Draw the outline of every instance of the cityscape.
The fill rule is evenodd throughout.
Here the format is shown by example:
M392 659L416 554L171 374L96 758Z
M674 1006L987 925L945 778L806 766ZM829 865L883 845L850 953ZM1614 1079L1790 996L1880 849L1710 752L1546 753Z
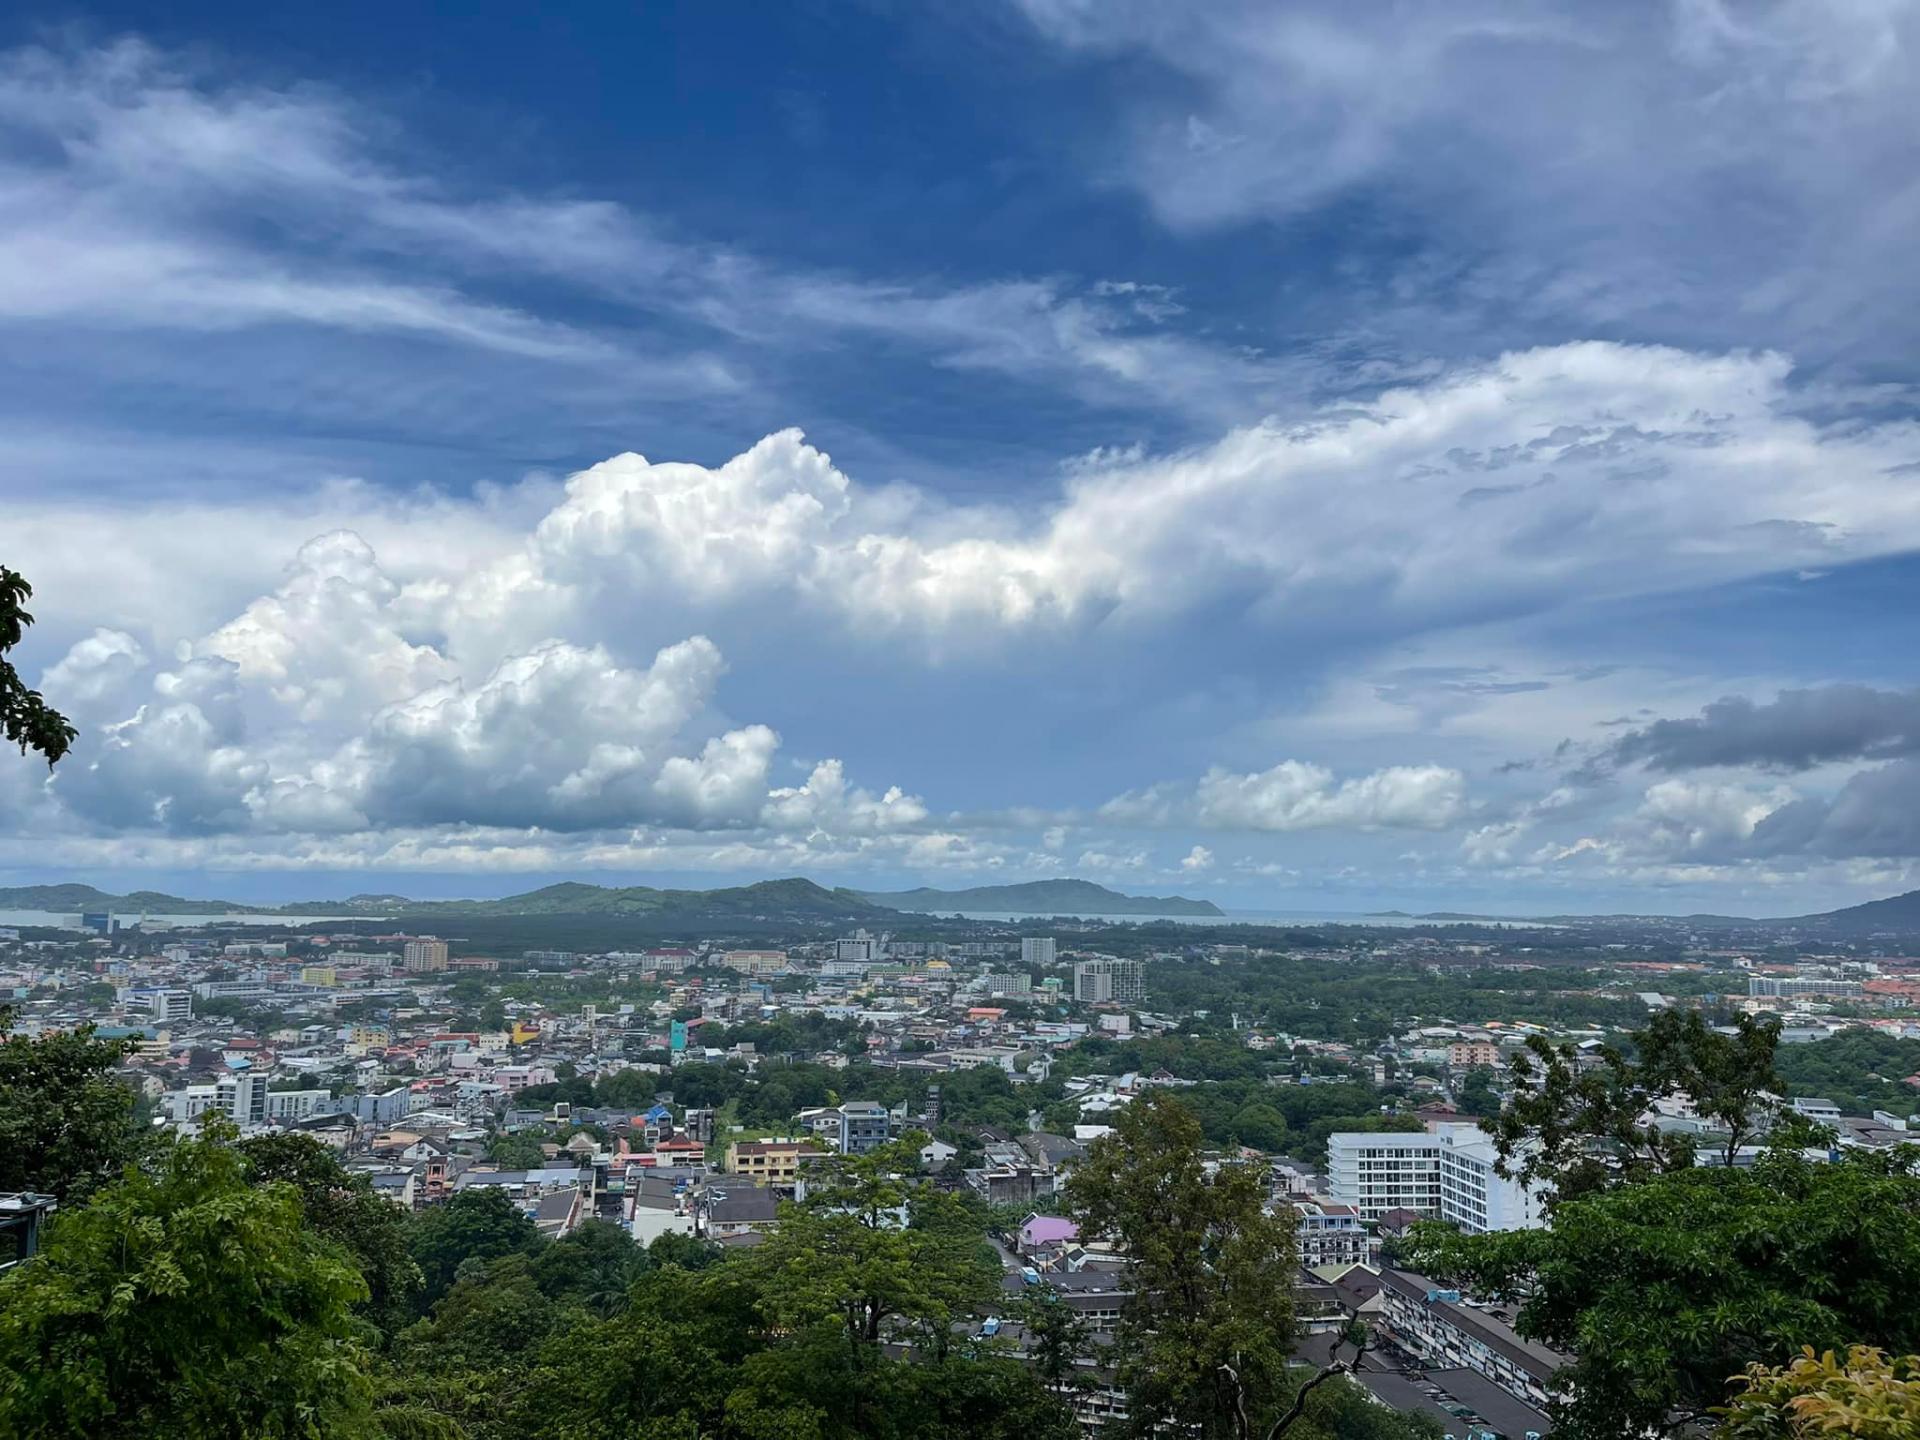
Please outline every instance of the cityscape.
M0 29L0 1440L1920 1440L1920 110L1920 0L1489 0L1359 6L1323 0L671 0L565 7L20 0Z

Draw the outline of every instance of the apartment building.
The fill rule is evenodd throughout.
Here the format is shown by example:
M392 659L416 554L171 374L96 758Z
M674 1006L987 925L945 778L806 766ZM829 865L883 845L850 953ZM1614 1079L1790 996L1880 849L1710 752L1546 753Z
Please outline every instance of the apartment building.
M1020 956L1022 965L1048 967L1056 962L1056 940L1052 937L1023 937L1020 943Z
M826 1151L808 1141L737 1141L728 1146L724 1160L727 1173L749 1179L757 1185L775 1189L792 1188L804 1164L825 1157Z
M1569 1358L1516 1334L1508 1311L1464 1300L1460 1293L1416 1273L1388 1268L1381 1273L1381 1326L1399 1345L1434 1369L1465 1369L1488 1378L1508 1394L1530 1406L1544 1409L1553 1377Z
M415 973L442 972L448 968L448 943L442 940L427 937L408 941L403 948L403 966L406 971Z
M1399 1208L1448 1220L1470 1233L1541 1227L1544 1223L1544 1189L1498 1176L1496 1147L1476 1125L1439 1124L1426 1131L1407 1133L1338 1132L1328 1139L1330 1190L1334 1201L1352 1207L1363 1219L1374 1220Z
M1297 1217L1296 1235L1301 1264L1309 1268L1331 1265L1347 1266L1368 1263L1373 1242L1364 1222L1355 1208L1345 1204L1307 1200L1293 1202Z
M1074 967L1075 997L1078 1002L1092 1004L1111 1003L1127 1005L1138 1004L1143 997L1143 966L1139 960L1100 957L1079 962Z
M1780 977L1755 975L1749 978L1749 998L1796 998L1807 997L1852 998L1863 996L1864 990L1863 982L1820 977Z

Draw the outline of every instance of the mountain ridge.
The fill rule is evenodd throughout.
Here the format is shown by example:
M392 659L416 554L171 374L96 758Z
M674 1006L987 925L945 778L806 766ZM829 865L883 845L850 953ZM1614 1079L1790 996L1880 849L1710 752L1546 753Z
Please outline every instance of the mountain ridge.
M895 892L859 891L860 896L888 908L909 913L932 913L952 910L994 913L1133 915L1226 916L1214 902L1175 896L1131 896L1085 880L1065 879L979 887L948 891L927 887Z

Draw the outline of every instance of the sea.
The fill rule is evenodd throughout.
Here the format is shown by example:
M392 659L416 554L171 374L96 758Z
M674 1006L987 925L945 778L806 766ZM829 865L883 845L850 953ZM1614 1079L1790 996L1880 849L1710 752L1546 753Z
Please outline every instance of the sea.
M319 915L240 912L217 915L113 912L114 928L130 928L142 921L172 927L267 925L307 926L382 919L386 917L363 914L326 916ZM25 910L0 910L0 926L12 928L48 928L74 930L84 930L80 913Z
M1117 915L1065 912L1041 916L1025 912L945 911L932 913L942 917L1009 923L1053 918L1122 923L1169 923L1216 927L1236 925L1291 927L1363 926L1373 928L1403 928L1431 924L1513 925L1540 928L1539 923L1516 917L1470 921L1428 921L1413 915L1389 915L1348 912L1300 910L1253 911L1229 910L1223 915Z

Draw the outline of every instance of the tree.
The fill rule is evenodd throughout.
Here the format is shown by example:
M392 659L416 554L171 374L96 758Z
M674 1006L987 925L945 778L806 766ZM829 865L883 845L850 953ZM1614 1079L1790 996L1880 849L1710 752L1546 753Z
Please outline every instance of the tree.
M451 1200L416 1217L409 1235L409 1248L424 1277L424 1299L429 1304L448 1293L463 1262L532 1251L542 1242L535 1227L500 1188L477 1187L457 1193Z
M120 1437L297 1437L359 1435L371 1424L370 1391L351 1307L366 1297L366 1287L345 1250L305 1228L299 1195L289 1183L252 1184L228 1131L214 1125L206 1138L173 1143L150 1171L135 1169L86 1205L58 1215L39 1257L0 1279L0 1434L116 1440Z
M33 616L24 609L24 602L32 596L32 586L18 573L0 565L0 730L8 743L17 744L23 756L31 750L40 754L52 768L69 750L78 733L63 715L49 707L39 692L28 687L5 655L21 642L25 629L33 624Z
M240 1140L238 1148L255 1183L285 1182L298 1192L308 1227L349 1251L367 1286L368 1296L357 1309L387 1337L414 1319L415 1299L424 1286L424 1276L408 1249L409 1214L375 1192L367 1178L347 1171L332 1150L309 1136L276 1132Z
M1484 1118L1497 1117L1501 1109L1501 1101L1493 1086L1494 1072L1485 1066L1472 1069L1463 1078L1460 1084L1457 1103L1463 1114Z
M1696 1157L1695 1139L1642 1122L1654 1101L1687 1095L1700 1115L1719 1122L1725 1133L1720 1156L1728 1165L1766 1119L1766 1097L1781 1087L1772 1065L1780 1031L1778 1021L1741 1016L1731 1038L1710 1028L1697 1011L1667 1011L1632 1036L1639 1058L1631 1059L1614 1047L1602 1048L1598 1066L1583 1066L1570 1045L1555 1046L1536 1034L1513 1060L1514 1094L1505 1111L1481 1122L1498 1144L1501 1174L1550 1185L1557 1199L1567 1199L1615 1184L1692 1167Z
M1152 1091L1127 1106L1111 1135L1099 1139L1068 1182L1068 1211L1078 1221L1082 1237L1120 1241L1132 1262L1133 1297L1118 1326L1114 1359L1129 1400L1129 1431L1145 1436L1167 1425L1191 1429L1203 1438L1265 1434L1291 1392L1286 1368L1292 1337L1292 1296L1297 1265L1292 1209L1267 1213L1265 1177L1253 1166L1224 1165L1210 1171L1203 1162L1201 1127L1191 1109L1167 1092Z
M33 1191L52 1194L64 1203L77 1202L139 1155L147 1136L137 1123L135 1092L112 1073L134 1046L131 1041L97 1039L91 1026L30 1039L9 1033L9 1014L0 1008L0 1191Z
M1012 1309L1012 1316L1023 1326L1028 1342L1028 1353L1035 1372L1047 1388L1072 1409L1077 1394L1086 1389L1092 1377L1078 1365L1092 1340L1092 1327L1050 1283L1031 1288Z
M1845 1434L1861 1440L1910 1440L1920 1433L1920 1355L1892 1359L1871 1346L1852 1346L1841 1361L1831 1349L1817 1356L1808 1346L1797 1360L1775 1368L1756 1364L1737 1380L1742 1387L1725 1411L1724 1432L1728 1440L1811 1440L1815 1437Z
M648 1252L637 1245L624 1227L612 1221L590 1220L537 1253L533 1263L533 1276L542 1293L553 1299L582 1305L597 1315L610 1316L625 1308L632 1284L652 1266Z
M1695 1166L1561 1202L1550 1229L1463 1236L1439 1227L1420 1227L1411 1259L1420 1270L1470 1286L1476 1293L1519 1300L1516 1327L1522 1334L1578 1357L1558 1373L1552 1409L1556 1436L1576 1440L1655 1431L1703 1420L1729 1399L1730 1378L1749 1366L1785 1363L1807 1345L1821 1351L1865 1343L1905 1355L1920 1350L1920 1315L1906 1278L1920 1271L1920 1179L1908 1171L1913 1156L1849 1153L1833 1163L1809 1163L1792 1154L1770 1154L1749 1170Z

